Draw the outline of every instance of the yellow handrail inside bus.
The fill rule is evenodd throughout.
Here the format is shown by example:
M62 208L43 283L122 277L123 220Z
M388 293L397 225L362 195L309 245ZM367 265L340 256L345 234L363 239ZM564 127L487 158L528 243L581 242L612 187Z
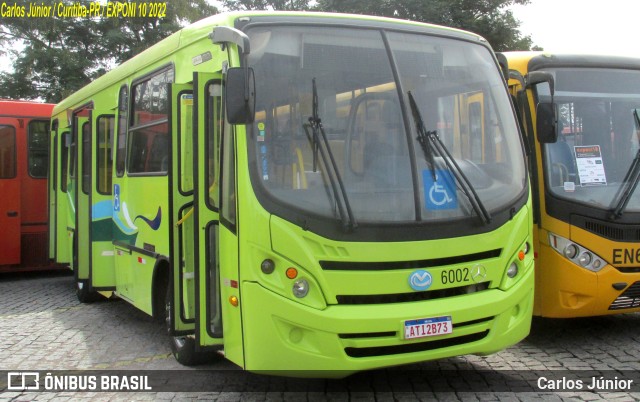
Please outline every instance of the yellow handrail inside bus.
M298 159L297 163L292 164L292 169L294 188L297 189L307 189L308 187L304 165L303 157L301 149L296 147L297 161ZM297 180L299 176L300 180Z
M192 206L191 209L176 223L176 227L180 226L181 225L193 214L194 209Z

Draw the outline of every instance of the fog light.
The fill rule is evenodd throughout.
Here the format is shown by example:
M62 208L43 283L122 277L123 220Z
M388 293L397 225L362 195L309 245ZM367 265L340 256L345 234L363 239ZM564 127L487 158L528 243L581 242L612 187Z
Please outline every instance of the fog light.
M589 252L585 252L581 254L578 260L579 264L585 267L591 263L592 261L592 256Z
M510 278L514 278L518 273L518 268L516 263L514 262L512 262L507 271L507 276Z
M270 259L265 259L261 264L261 269L263 273L267 274L271 274L275 269L275 263Z
M564 251L564 255L566 258L573 259L577 256L578 252L578 247L574 244L570 244L565 247Z
M305 297L308 294L309 290L309 286L308 282L304 279L298 279L298 280L294 282L292 289L294 296L301 298Z

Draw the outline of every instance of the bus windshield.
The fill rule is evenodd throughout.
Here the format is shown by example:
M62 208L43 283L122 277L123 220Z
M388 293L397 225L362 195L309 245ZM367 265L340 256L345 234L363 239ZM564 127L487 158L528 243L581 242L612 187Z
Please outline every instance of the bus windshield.
M377 29L356 29L329 27L258 26L246 29L252 45L248 63L255 70L256 92L256 118L248 134L252 180L260 199L267 199L281 206L280 214L292 221L296 214L310 214L333 220L340 218L339 204L348 204L358 225L370 223L456 221L463 225L479 219L467 191L463 191L440 154L430 160L423 154L406 94L412 92L427 131L434 131L472 185L483 205L489 212L509 209L525 190L526 174L520 139L504 83L489 49L479 44L417 33L387 32ZM326 150L318 153L319 142L310 127L315 110L326 135ZM344 183L345 194L336 194L332 182ZM334 158L337 174L326 167Z
M640 71L590 68L558 68L546 70L555 75L555 100L559 109L559 134L557 143L544 145L544 160L547 188L552 195L605 210L614 209L617 203L616 195L621 186L628 186L633 183L625 183L625 178L638 152L638 136L640 129L635 123L634 110L640 107ZM640 211L640 196L635 192L630 198L625 208L626 212ZM538 100L550 101L548 85L538 85Z

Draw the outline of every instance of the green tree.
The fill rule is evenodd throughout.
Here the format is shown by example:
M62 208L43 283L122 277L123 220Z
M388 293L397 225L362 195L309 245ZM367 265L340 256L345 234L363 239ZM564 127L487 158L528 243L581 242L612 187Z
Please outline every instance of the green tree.
M281 0L276 1L262 0L224 0L223 4L227 8L233 10L250 10L263 9L286 10L311 10L373 15L393 17L443 25L462 29L477 33L489 41L495 51L518 50L528 50L532 48L532 41L530 36L523 36L519 30L519 23L508 8L512 4L528 4L530 0L319 0L312 7L310 1L296 0L289 1Z
M38 18L3 18L0 22L0 49L20 49L16 50L0 50L3 57L11 55L14 60L14 71L0 73L0 97L16 99L42 99L49 102L57 102L103 74L107 71L176 31L186 24L216 13L217 9L204 0L174 0L167 3L165 18L100 17L96 18L59 18L54 16ZM30 1L20 0L14 2L19 6L24 6L28 11ZM88 6L91 2L86 0L72 2Z

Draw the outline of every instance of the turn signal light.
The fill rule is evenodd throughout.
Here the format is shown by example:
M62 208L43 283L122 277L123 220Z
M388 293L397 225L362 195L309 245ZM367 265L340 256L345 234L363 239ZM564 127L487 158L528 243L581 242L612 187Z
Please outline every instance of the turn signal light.
M286 274L287 278L291 279L295 279L297 277L298 273L297 269L292 267L291 267L286 270Z

